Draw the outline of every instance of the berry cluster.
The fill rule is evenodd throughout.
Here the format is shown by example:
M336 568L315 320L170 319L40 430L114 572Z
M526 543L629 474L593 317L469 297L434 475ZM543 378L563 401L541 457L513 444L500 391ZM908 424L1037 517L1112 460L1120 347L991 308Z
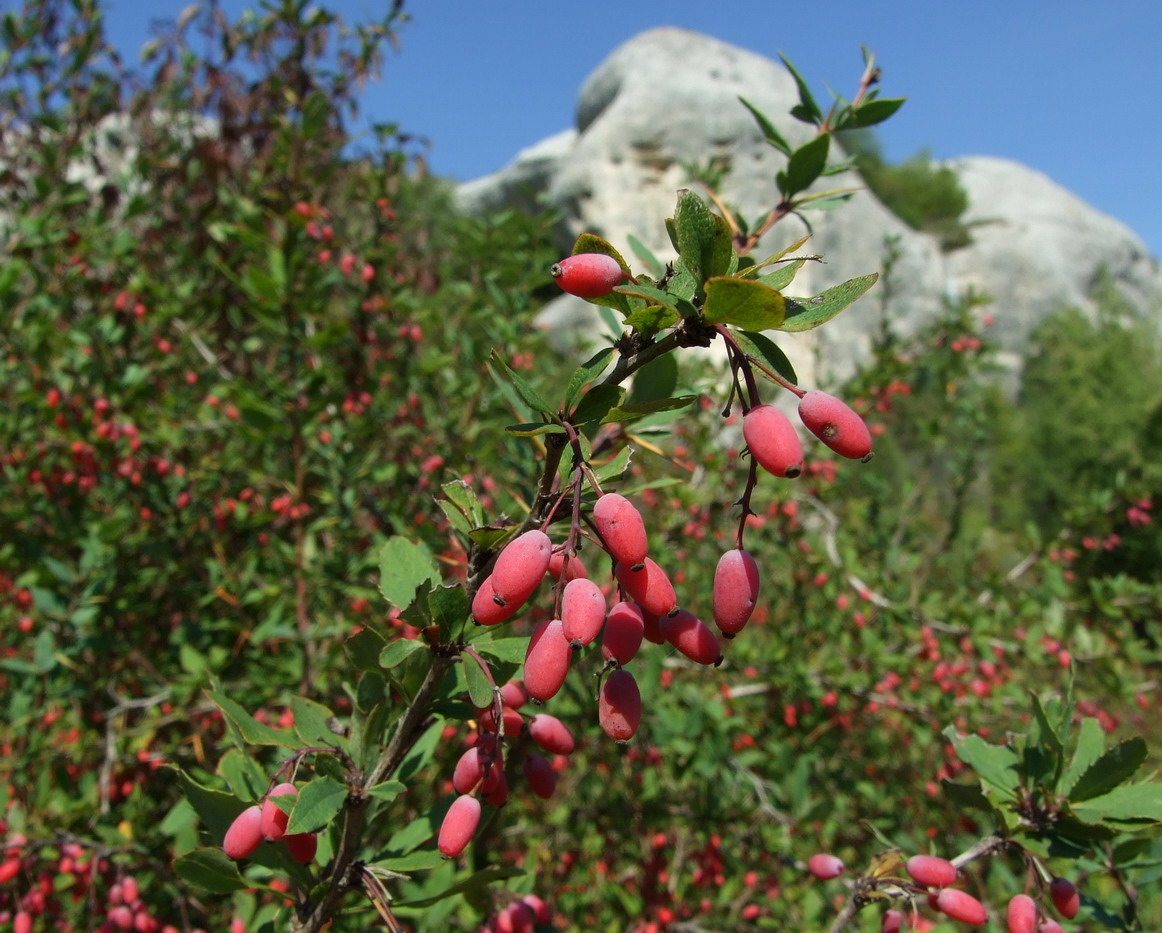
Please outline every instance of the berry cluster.
M316 833L286 834L290 815L274 802L275 797L297 794L297 789L292 783L278 783L271 789L262 803L249 806L236 817L226 832L222 847L227 856L233 859L242 859L251 856L263 842L281 842L285 844L291 857L303 864L308 864L314 860L318 842Z

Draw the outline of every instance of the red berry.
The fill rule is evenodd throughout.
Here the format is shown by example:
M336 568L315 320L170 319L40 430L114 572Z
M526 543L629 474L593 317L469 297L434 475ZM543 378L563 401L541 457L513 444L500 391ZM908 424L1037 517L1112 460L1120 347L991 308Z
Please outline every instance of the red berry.
M532 529L512 540L504 547L496 561L491 574L491 578L495 597L505 604L520 606L529 598L546 573L552 550L552 543L543 531Z
M438 836L438 848L443 855L449 858L455 858L465 849L478 827L481 815L481 805L476 798L465 794L456 798L444 817Z
M575 555L571 556L566 564L564 550L554 552L551 557L547 573L554 580L559 580L564 573L567 581L580 577L588 577L586 569L580 558Z
M523 682L530 697L542 701L548 700L559 691L568 672L571 656L571 647L563 632L561 620L545 620L533 631L526 654Z
M615 493L601 495L594 506L592 516L602 540L613 558L633 568L644 561L647 551L647 536L642 516L635 506L625 497Z
M245 809L237 816L228 829L223 840L223 849L226 855L233 859L246 858L256 850L264 837L261 826L262 822L262 808L256 804Z
M22 864L22 859L18 856L13 856L8 858L0 864L0 884L6 883L19 874Z
M471 607L474 620L481 625L495 625L507 620L516 614L521 605L514 603L500 604L494 599L495 593L491 576L484 579L473 598Z
M690 612L686 610L679 610L675 615L660 620L660 630L667 641L690 659L701 664L719 664L722 659L722 652L717 638L709 628Z
M270 791L267 798L262 805L262 821L261 826L263 837L269 841L277 841L283 838L289 819L289 814L280 809L271 798L293 794L297 794L297 789L292 783L280 783Z
M522 768L526 780L530 787L537 796L546 799L550 798L555 790L557 778L556 774L548 760L536 753L530 753L525 757Z
M726 637L733 637L745 626L755 607L759 590L759 577L756 563L748 551L736 548L725 552L718 562L713 583L713 612L716 624Z
M1037 908L1033 899L1024 894L1018 894L1010 900L1007 910L1007 923L1009 933L1034 933L1036 924Z
M646 611L643 607L637 606L641 611L644 628L644 639L654 644L665 644L665 638L660 629L660 617L653 613Z
M318 841L316 833L299 833L295 834L288 834L283 837L283 841L286 845L291 856L301 864L308 864L313 861L317 852Z
M847 458L865 460L870 457L872 450L871 434L862 418L844 402L833 396L818 390L810 390L801 397L798 407L800 417L806 427L825 444L837 453Z
M641 608L634 602L618 602L610 611L604 628L602 647L603 657L607 660L614 660L620 665L628 664L639 651L644 634L644 618Z
M640 722L642 708L640 693L635 679L629 671L622 669L613 670L602 684L599 699L599 722L604 732L611 738L617 741L628 741L636 732Z
M1042 922L1037 929L1037 933L1064 933L1063 929L1056 921L1049 919Z
M520 900L533 911L535 922L543 924L550 924L552 917L551 911L547 905L538 895L530 894L525 896Z
M532 717L528 725L528 731L530 736L537 745L544 750L553 754L570 755L575 747L575 740L570 731L561 720L549 714L539 713Z
M818 853L809 858L807 863L808 871L819 880L829 880L840 876L843 872L845 867L843 861L834 855Z
M13 933L31 933L33 926L33 920L31 914L26 911L22 910L17 912L13 918Z
M961 890L952 888L945 888L938 893L934 907L955 920L972 925L983 925L987 920L987 911L981 902L971 895Z
M804 459L802 444L797 432L787 416L780 410L768 404L754 407L745 414L743 420L743 436L751 455L761 467L778 477L795 478L802 472Z
M884 913L881 923L881 928L880 933L898 933L902 928L904 916L900 911L893 909L889 909Z
M917 855L908 859L905 866L907 872L918 883L924 886L934 888L945 888L955 883L957 876L957 869L952 863L945 859L939 857L927 855Z
M480 747L474 747L466 750L458 760L453 772L452 783L454 790L459 794L469 794L476 790L484 779L486 758L491 758L491 753L483 756Z
M669 615L677 610L677 600L673 586L665 572L651 559L647 557L642 568L634 571L631 566L619 561L615 566L614 573L619 583L627 594L646 611L660 617Z
M622 280L625 274L617 260L610 256L598 253L580 253L564 259L552 266L550 272L563 290L578 297L589 299L608 295Z
M500 690L503 704L512 709L518 709L529 701L529 697L522 684L516 681L510 681L502 686Z
M1069 880L1057 876L1051 883L1049 889L1050 896L1057 911L1067 919L1074 919L1080 908L1080 897L1074 885Z
M606 616L606 604L605 597L598 585L587 578L579 578L566 583L561 598L561 617L563 633L566 639L574 646L586 646L593 642L601 631Z

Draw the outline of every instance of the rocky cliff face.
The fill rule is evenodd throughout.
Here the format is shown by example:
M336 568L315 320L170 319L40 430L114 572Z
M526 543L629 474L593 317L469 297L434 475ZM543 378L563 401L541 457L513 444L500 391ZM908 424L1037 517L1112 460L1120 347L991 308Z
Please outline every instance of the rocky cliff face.
M662 221L673 212L676 189L691 185L684 165L720 158L731 166L722 197L756 225L778 198L774 178L786 160L766 143L738 97L743 95L772 119L794 147L810 139L812 128L786 115L798 99L794 81L781 64L714 39L677 28L659 28L630 39L602 62L579 90L576 127L522 152L501 172L460 186L461 203L476 211L545 199L562 215L561 244L564 251L582 231L603 235L629 258L628 235L634 235L664 259L673 255ZM789 291L807 296L851 277L881 269L886 237L896 238L899 250L891 312L904 332L938 311L946 295L972 288L992 297L996 332L1012 364L1017 365L1030 329L1045 315L1065 304L1091 308L1090 290L1104 270L1131 301L1156 313L1162 305L1162 270L1133 232L1027 167L995 158L967 157L950 162L971 200L966 219L974 224L973 245L945 256L933 237L911 230L865 190L837 210L806 213L814 235L805 250L823 255L826 263L806 265ZM784 341L805 383L826 377L811 365L824 341L830 375L844 375L864 351L881 312L875 290L825 328ZM589 327L583 303L564 295L544 311L549 326ZM802 219L791 217L774 227L755 251L758 256L776 252L808 231ZM858 183L857 175L824 178L827 187Z

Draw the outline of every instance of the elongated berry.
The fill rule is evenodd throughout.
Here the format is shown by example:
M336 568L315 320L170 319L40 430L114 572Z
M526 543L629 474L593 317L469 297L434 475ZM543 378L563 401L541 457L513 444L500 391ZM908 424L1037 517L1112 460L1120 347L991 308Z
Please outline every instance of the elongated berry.
M603 657L607 660L612 660L623 666L631 661L639 651L644 635L645 628L642 610L635 602L619 602L609 612L603 633L602 650Z
M491 576L495 598L505 604L521 605L529 598L546 573L552 550L551 541L543 531L532 529L512 540L503 548L494 565Z
M473 618L480 625L494 625L508 620L519 610L520 604L511 602L502 604L495 600L495 592L491 575L484 579L473 597L471 608Z
M899 933L902 929L904 920L904 916L899 910L889 909L884 914L881 921L880 933Z
M234 860L248 857L256 850L264 838L261 826L262 822L262 808L258 805L252 805L241 812L230 825L223 840L223 849L226 855Z
M516 681L510 681L502 686L500 690L503 704L508 707L515 710L526 704L529 698L522 684Z
M798 407L799 415L804 425L827 446L842 456L852 459L868 459L872 452L872 441L870 432L862 418L842 400L819 390L810 390L801 397Z
M584 647L593 642L601 631L606 615L606 604L605 597L598 585L587 578L579 578L566 583L561 598L561 617L563 633L566 639L574 646Z
M586 299L600 297L609 294L623 279L624 273L618 261L610 256L598 253L581 253L566 258L552 265L550 272L562 289L570 294Z
M532 717L528 724L528 732L533 741L542 749L553 754L568 755L572 753L575 747L575 740L571 732L565 724L558 718L546 713L538 713Z
M961 890L953 888L945 888L939 892L936 898L935 907L948 916L958 921L972 925L983 925L987 920L988 916L987 911L981 902L971 895Z
M836 878L843 873L845 867L843 861L836 856L824 853L817 853L809 858L807 863L808 871L816 878L820 880L828 880Z
M502 766L499 761L490 768L488 776L481 786L480 796L483 801L495 807L501 807L507 802L509 791L507 779Z
M643 633L645 640L655 644L665 644L665 638L660 629L660 624L661 618L657 615L646 610L639 605L642 614L644 629Z
M481 813L481 805L476 798L465 794L456 798L444 817L438 836L438 848L443 855L449 858L457 857L467 847L479 824Z
M567 581L581 577L588 577L587 571L581 558L575 555L569 556L567 560L565 550L556 551L551 555L547 575L554 580L559 580L563 574Z
M1040 924L1037 928L1037 933L1064 933L1063 928L1055 920L1047 919Z
M556 786L557 777L555 772L547 759L536 753L531 753L525 756L522 768L526 781L535 794L543 799L547 799L552 796Z
M660 629L667 642L696 663L718 665L722 659L721 648L717 638L707 626L687 610L679 610L674 616L665 618L660 621Z
M780 410L769 404L753 407L743 416L743 436L751 455L760 466L775 476L786 478L796 478L802 472L804 460L802 443L796 430L787 416Z
M905 865L905 869L914 880L921 885L932 888L945 888L955 883L957 876L957 869L952 863L945 859L929 855L916 855L908 859Z
M301 864L308 864L313 861L317 852L318 841L316 833L298 833L284 835L283 841L286 845L291 856Z
M1007 909L1007 919L1008 933L1034 933L1036 925L1037 907L1033 899L1024 894L1018 894L1010 900Z
M262 818L261 829L264 837L269 841L277 841L283 838L289 819L289 814L280 809L273 801L274 797L297 794L297 789L292 783L280 783L271 790L262 805Z
M713 612L716 625L727 638L734 637L746 624L754 611L759 591L759 576L756 563L748 551L736 548L724 553L718 562L713 583Z
M617 741L628 741L636 732L640 723L642 709L640 692L635 679L629 671L620 668L611 672L602 684L599 697L599 723L604 732L611 738Z
M452 780L453 787L458 794L469 794L480 788L487 790L495 786L496 780L496 773L499 769L494 746L485 748L478 745L466 750L461 756L454 769Z
M1080 908L1080 896L1075 887L1068 879L1061 877L1055 877L1051 883L1049 889L1050 896L1057 911L1067 919L1074 919Z
M571 655L571 645L564 635L561 621L556 619L543 621L532 633L526 655L523 683L530 697L543 702L556 694L563 684L568 672Z
M592 516L602 540L613 557L631 567L635 567L644 561L647 551L647 534L642 516L635 506L625 497L615 493L607 493L598 498L594 506Z
M651 559L646 557L640 570L635 570L629 565L619 561L615 566L614 574L626 594L646 611L660 617L669 615L677 610L677 600L673 586L665 572Z

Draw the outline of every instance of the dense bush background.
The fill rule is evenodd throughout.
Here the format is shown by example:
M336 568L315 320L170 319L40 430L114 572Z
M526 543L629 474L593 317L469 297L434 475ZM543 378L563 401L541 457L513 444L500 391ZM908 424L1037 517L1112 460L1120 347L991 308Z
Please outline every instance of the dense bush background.
M253 930L275 915L286 882L257 869L255 890L223 898L190 888L171 871L174 856L210 839L179 790L178 769L208 787L237 789L240 760L205 689L215 684L262 720L286 723L293 695L351 711L362 627L415 638L376 593L378 549L392 533L422 539L453 581L464 575L465 547L432 499L442 481L465 479L495 519L521 516L536 470L536 443L504 434L516 406L485 365L493 347L552 398L578 361L555 357L529 322L554 289L545 270L569 245L551 242L548 214L463 217L393 127L354 155L345 127L395 14L342 41L332 16L287 2L243 23L201 14L159 44L149 71L130 80L102 41L97 3L37 2L4 17L0 93L3 171L0 362L0 685L0 804L19 872L0 884L0 914L36 907L38 930L107 927L130 877L140 888L142 927L222 929L232 918ZM939 784L963 773L940 731L948 724L996 738L1028 727L1027 692L1061 693L1072 679L1080 710L1116 736L1157 733L1162 491L1162 368L1149 314L1106 291L1099 321L1065 308L1036 332L1015 406L990 380L989 306L970 297L913 337L893 332L890 306L868 298L854 313L883 315L875 356L843 392L875 426L878 455L867 465L838 462L816 444L797 483L761 482L747 545L764 568L763 607L711 674L656 646L637 662L648 716L629 748L616 747L595 728L591 656L551 705L582 739L549 803L518 792L487 826L469 861L522 869L509 882L397 914L418 929L473 929L514 892L535 891L552 904L561 927L595 929L824 929L839 889L805 880L804 859L826 849L858 868L888 846L953 855L989 830ZM732 539L746 474L736 413L722 434L720 383L712 370L660 365L651 378L706 395L702 410L635 426L632 489L689 608L708 618L712 567ZM1087 923L1144 923L1162 914L1155 881L1162 847L1148 841L1128 856L1104 844L1064 867L1085 890ZM372 842L384 852L427 844L465 728L448 719L416 762L417 780ZM955 193L920 163L879 177L919 203L916 225L955 231ZM997 858L972 866L969 888L998 906L1025 884L1020 860ZM398 901L418 900L451 886L463 870L448 862L391 884ZM270 747L254 753L263 776L282 761ZM339 925L361 930L374 921L367 905Z

